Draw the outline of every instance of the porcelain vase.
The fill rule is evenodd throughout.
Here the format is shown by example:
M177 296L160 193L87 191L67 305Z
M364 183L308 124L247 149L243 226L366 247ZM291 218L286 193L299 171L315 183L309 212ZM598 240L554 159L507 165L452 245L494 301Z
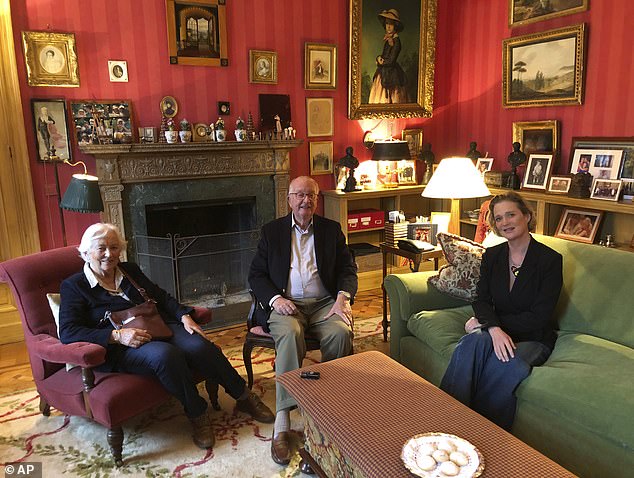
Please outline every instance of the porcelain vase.
M220 129L216 129L215 132L216 137L216 141L221 142L225 141L226 139L226 130Z
M191 141L192 133L191 131L179 131L180 140L184 143L189 142Z
M246 130L236 130L234 131L236 139L236 140L240 142L248 140L247 139L247 134Z
M169 130L165 131L165 137L168 143L172 144L178 142L178 131L174 131Z

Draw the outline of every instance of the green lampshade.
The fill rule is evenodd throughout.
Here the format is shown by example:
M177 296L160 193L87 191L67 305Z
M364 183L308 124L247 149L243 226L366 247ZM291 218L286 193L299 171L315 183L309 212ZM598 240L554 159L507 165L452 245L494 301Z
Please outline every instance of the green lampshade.
M85 174L74 174L70 183L60 203L60 208L72 211L84 213L97 213L103 211L104 207L99 189L97 177Z
M407 141L395 140L387 140L385 141L375 141L373 149L373 153L372 160L379 161L398 161L408 159L410 159L410 153Z

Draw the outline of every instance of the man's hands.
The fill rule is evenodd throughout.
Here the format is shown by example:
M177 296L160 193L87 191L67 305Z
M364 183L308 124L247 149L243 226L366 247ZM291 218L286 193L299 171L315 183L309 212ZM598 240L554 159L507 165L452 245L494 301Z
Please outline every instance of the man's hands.
M326 319L330 317L335 314L339 315L346 324L352 328L353 326L353 319L352 310L348 298L343 294L338 294L335 302L325 317Z
M514 357L514 350L516 346L510 336L503 331L500 327L490 327L488 330L493 342L494 351L498 359L503 362L507 362Z
M283 315L295 315L297 312L297 308L294 303L290 300L280 296L273 302L272 307L278 314Z

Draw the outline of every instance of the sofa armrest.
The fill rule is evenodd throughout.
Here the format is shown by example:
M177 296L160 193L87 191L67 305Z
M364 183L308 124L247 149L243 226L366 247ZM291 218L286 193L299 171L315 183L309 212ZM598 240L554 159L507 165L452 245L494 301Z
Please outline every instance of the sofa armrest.
M105 362L106 349L99 345L86 342L77 342L69 344L63 344L56 338L47 334L34 335L29 341L28 346L29 351L35 354L43 360L54 363L68 363L86 368L99 366Z
M437 271L424 271L410 274L392 274L387 276L384 281L384 286L390 302L390 353L393 358L400 362L400 341L402 337L412 335L407 328L407 322L411 315L422 310L432 310L450 308L463 306L469 304L466 301L452 297L439 291L434 287L428 284L427 279L431 276L437 274Z

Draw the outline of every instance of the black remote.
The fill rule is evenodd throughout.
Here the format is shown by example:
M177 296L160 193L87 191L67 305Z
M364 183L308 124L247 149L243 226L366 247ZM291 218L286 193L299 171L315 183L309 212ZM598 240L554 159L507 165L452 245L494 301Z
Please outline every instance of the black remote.
M316 380L320 378L320 372L316 371L303 371L301 372L300 373L300 377L304 379L311 379Z

